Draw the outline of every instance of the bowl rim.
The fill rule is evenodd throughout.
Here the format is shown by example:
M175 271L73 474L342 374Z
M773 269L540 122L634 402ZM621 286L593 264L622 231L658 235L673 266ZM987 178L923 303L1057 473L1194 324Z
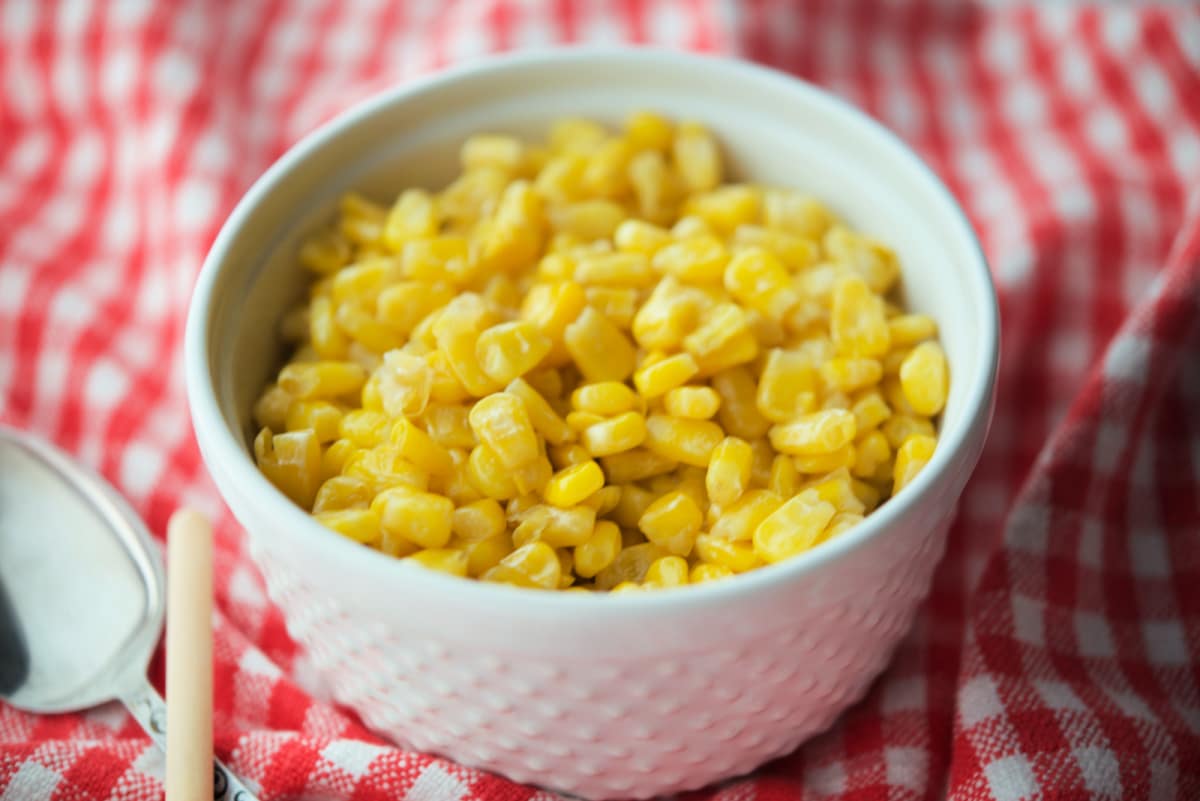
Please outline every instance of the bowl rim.
M414 591L429 595L453 592L461 604L504 605L513 612L541 613L567 605L587 606L590 614L636 615L641 609L717 605L799 579L863 546L924 501L977 430L989 426L998 370L1000 340L998 298L982 246L963 209L941 179L900 137L848 101L788 73L737 58L636 45L566 45L484 56L404 82L359 101L320 125L289 148L250 186L223 224L206 257L193 290L185 333L185 372L192 423L205 463L219 485L216 466L243 487L297 538L364 573L412 582ZM217 274L232 267L227 251L252 212L286 174L318 148L392 104L491 72L614 59L641 59L649 69L655 65L690 66L698 70L719 70L742 80L774 85L863 129L895 158L905 162L956 218L957 234L972 244L970 263L964 265L981 329L978 365L971 376L961 423L942 437L930 463L905 490L846 533L797 556L723 580L641 593L570 592L534 590L451 576L400 560L353 542L321 526L266 479L225 422L211 378L209 340Z

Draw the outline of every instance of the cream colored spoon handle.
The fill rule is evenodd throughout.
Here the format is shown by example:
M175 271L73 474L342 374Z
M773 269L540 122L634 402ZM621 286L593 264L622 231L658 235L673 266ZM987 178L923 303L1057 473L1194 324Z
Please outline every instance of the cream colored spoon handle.
M212 675L212 533L208 521L196 511L185 508L176 512L169 521L167 540L167 604L166 661L167 713L166 801L208 801L213 798Z

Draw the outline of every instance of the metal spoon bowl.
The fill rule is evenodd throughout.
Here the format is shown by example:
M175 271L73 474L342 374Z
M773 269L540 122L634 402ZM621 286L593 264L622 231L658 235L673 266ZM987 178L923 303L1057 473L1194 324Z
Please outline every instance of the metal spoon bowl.
M15 430L0 426L0 697L14 707L36 713L74 712L119 698L160 748L166 745L166 709L163 700L146 678L146 666L162 631L165 600L161 553L137 515L104 480L51 446ZM218 762L214 767L214 798L232 801L254 801L251 793Z

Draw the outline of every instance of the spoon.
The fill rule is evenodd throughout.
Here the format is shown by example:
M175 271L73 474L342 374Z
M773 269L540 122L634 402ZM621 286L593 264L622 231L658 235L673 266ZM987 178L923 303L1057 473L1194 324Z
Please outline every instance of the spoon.
M15 430L0 425L0 698L17 708L36 713L74 712L119 698L159 748L167 749L167 716L164 701L145 677L146 666L162 629L164 614L164 580L160 554L139 518L105 481L51 446ZM213 797L219 801L254 801L253 795L219 762L213 762ZM187 692L186 685L172 692Z

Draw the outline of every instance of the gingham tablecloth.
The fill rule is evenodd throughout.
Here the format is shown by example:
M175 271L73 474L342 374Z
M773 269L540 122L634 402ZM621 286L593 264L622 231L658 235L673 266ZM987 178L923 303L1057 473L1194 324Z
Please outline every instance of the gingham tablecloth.
M1003 349L998 405L988 448L966 495L930 597L885 675L829 732L748 778L694 795L698 799L1180 799L1200 799L1200 108L1200 7L1023 7L998 4L698 0L378 2L9 1L0 6L0 420L45 435L103 473L129 498L158 536L176 504L195 503L218 520L215 732L218 754L265 799L520 801L549 795L382 742L328 701L267 597L237 528L204 472L188 421L181 367L181 336L190 287L208 244L239 195L292 141L373 90L487 51L574 41L633 41L736 54L789 70L859 104L909 141L950 185L979 230L1001 293ZM160 798L163 759L119 706L44 718L0 705L0 800ZM150 673L162 688L159 658Z

